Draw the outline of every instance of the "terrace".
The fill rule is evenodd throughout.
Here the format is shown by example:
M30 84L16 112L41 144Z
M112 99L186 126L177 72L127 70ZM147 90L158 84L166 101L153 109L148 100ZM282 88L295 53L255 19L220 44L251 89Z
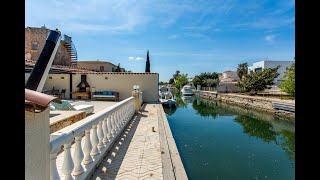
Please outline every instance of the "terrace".
M142 105L142 93L137 91L133 91L132 96L119 102L96 102L85 100L78 101L74 99L73 104L86 104L96 103L95 112L81 120L50 134L49 127L49 108L46 107L47 102L42 105L41 112L35 113L40 106L26 109L26 176L30 179L86 179L99 177L101 179L107 178L136 177L151 177L165 179L175 179L175 177L181 177L178 179L187 179L178 151L176 147L167 121L161 105L156 103L146 103ZM51 96L36 92L36 96L40 94L48 98L60 100ZM26 89L26 98L29 97ZM133 166L131 162L137 163ZM27 101L33 102L32 99Z

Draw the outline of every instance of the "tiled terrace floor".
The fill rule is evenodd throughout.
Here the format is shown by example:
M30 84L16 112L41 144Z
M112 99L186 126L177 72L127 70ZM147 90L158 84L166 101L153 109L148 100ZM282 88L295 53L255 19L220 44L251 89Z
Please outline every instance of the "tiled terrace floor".
M163 172L160 146L159 129L159 119L157 113L160 104L146 104L143 108L142 113L135 117L128 126L126 130L124 131L97 168L90 179L155 179L163 179Z

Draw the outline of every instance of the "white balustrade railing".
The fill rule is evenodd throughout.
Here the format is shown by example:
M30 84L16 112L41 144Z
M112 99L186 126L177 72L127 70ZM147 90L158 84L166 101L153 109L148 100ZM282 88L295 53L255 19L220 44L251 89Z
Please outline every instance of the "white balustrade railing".
M65 179L86 179L98 164L104 157L104 156L111 147L135 113L134 108L134 98L131 97L107 108L95 116L93 115L85 118L81 121L87 123L83 123L80 121L59 131L61 133L53 133L54 139L50 141L50 180L61 179L62 174ZM57 162L57 157L63 145L63 151L59 156L63 155L63 161L61 169L58 169ZM71 146L74 146L74 151L73 156L71 153ZM64 130L65 129L66 133L61 134ZM82 141L83 140L84 144L82 147Z

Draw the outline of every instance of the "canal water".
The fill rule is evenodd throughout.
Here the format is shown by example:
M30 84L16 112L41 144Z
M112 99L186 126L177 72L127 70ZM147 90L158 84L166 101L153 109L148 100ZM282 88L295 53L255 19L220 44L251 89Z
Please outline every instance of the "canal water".
M259 179L290 180L295 179L295 124L290 121L278 118L274 116L260 111L250 110L229 104L192 97L186 98L176 95L177 107L164 107L171 130L187 174L189 179L200 180L210 179L211 180L254 180Z

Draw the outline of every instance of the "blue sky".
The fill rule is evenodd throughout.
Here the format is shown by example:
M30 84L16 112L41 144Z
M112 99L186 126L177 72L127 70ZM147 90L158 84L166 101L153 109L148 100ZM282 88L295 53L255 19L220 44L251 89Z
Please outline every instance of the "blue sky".
M146 52L150 51L151 72L159 72L161 81L168 81L177 69L191 77L202 72L222 72L226 70L236 70L238 63L248 62L250 66L254 62L265 60L293 60L295 52L295 5L294 0L200 0L181 0L177 1L169 0L68 0L27 0L26 7L25 26L40 27L44 25L48 28L53 29L57 28L63 33L72 37L78 53L78 60L103 60L112 62L135 72L144 72L145 68Z

